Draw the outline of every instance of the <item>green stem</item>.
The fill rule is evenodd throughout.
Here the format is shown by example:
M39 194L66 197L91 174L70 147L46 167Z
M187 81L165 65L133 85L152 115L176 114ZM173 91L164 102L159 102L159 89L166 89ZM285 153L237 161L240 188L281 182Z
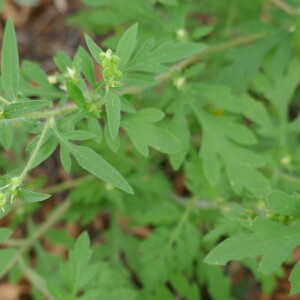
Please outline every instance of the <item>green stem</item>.
M19 183L22 183L27 174L30 170L35 159L42 145L44 139L46 135L48 129L50 125L50 120L51 122L50 118L45 124L35 148L25 167L23 171L18 178Z
M300 14L300 12L295 9L291 7L285 2L281 0L272 0L273 3L279 8L288 14L292 16L299 16Z
M289 174L283 173L278 174L280 182L285 183L291 185L296 188L300 189L300 178ZM259 170L263 173L262 174L270 178L271 177L273 172L272 169L268 168L266 168Z
M6 247L19 247L23 245L24 244L24 240L18 239L10 239L6 241L2 243L1 242L1 246Z
M24 118L48 118L52 117L61 116L67 113L74 111L79 108L75 105L69 105L61 109L57 109L43 112L34 112L30 113L23 117Z
M155 80L156 80L158 84L162 83L172 78L173 74L181 71L188 66L194 63L211 55L219 53L232 48L247 45L260 40L266 37L268 33L258 33L249 36L239 37L230 41L222 43L212 46L205 50L172 66L168 72L155 76ZM33 112L23 117L24 118L49 118L53 116L61 116L67 113L74 111L79 108L75 105L69 105L63 108L44 112ZM144 87L130 87L122 89L119 93L119 95L122 95L130 93L138 93L148 88ZM10 102L0 96L0 100L5 104L10 104Z
M185 208L185 209L174 230L168 241L161 251L159 255L163 258L165 254L172 246L174 242L177 238L179 234L182 227L188 219L193 207L195 207L195 203L197 200L193 198L194 199L191 199Z
M300 178L286 174L284 174L284 173L280 175L280 180L281 180L296 187L300 189Z
M29 236L29 238L25 240L25 241L14 256L10 259L6 265L0 272L0 279L4 277L15 265L19 260L22 255L30 249L32 248L36 241L43 237L46 232L59 220L70 207L72 202L68 199L66 199L63 203L58 206L56 210L54 210L50 217Z
M78 186L91 179L95 177L91 175L85 175L85 176L65 182L59 184L46 188L42 189L42 193L50 194L54 194L62 192L73 188Z
M174 73L182 71L183 69L192 64L211 55L213 55L230 49L236 47L244 46L258 41L267 37L267 33L262 32L248 36L239 37L230 41L222 43L212 46L205 50L191 57L181 61L170 68L168 72L155 76L155 80L160 84L170 79L174 74ZM125 88L120 91L120 95L131 93L138 93L148 88L146 87L128 87L130 88Z
M230 41L222 43L212 46L201 52L176 64L170 68L168 72L159 75L155 77L156 81L160 83L164 82L172 77L174 73L181 71L188 66L196 62L209 56L237 47L247 45L260 40L266 37L268 35L265 33L258 33L252 35L243 37L239 37Z
M55 300L53 296L50 293L47 287L45 280L41 277L32 269L27 266L21 258L19 258L18 264L21 270L27 277L32 284L34 286L45 296L50 300Z
M0 102L1 102L6 105L11 104L11 102L10 102L6 99L1 96L0 97Z

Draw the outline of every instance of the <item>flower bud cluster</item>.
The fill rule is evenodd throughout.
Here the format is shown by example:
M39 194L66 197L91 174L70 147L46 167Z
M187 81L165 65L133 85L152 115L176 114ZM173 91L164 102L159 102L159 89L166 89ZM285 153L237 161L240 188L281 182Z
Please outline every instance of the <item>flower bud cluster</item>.
M19 177L15 177L11 178L7 178L6 180L6 184L4 186L0 187L0 208L3 212L5 211L5 207L8 201L12 202L17 198L18 194L18 189L20 185L20 182Z
M100 61L103 69L102 71L102 75L105 83L107 87L112 87L112 88L116 87L120 87L122 84L119 80L123 77L123 73L118 69L119 62L120 60L118 56L113 54L112 50L110 49L109 48L106 52L102 52L100 55Z
M80 73L75 69L77 68L73 68L67 67L67 69L64 75L64 78L69 81L73 83L74 84L76 84L80 82Z
M4 209L7 201L6 195L4 193L0 192L0 208L2 211L6 210Z

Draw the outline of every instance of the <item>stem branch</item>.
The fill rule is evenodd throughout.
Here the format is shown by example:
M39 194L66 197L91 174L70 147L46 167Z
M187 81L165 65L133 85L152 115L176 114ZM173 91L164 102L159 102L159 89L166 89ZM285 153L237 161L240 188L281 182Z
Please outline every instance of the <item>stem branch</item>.
M281 0L273 0L272 2L279 8L285 12L286 13L292 16L299 16L300 13L293 8L288 5L288 4Z
M51 300L55 300L51 295L47 287L45 280L36 273L33 269L29 268L21 258L19 258L18 263L19 266L21 270L27 277L32 284L34 286L40 291L41 291L43 295L47 297L47 299Z
M50 194L54 194L62 192L73 188L78 186L91 179L96 177L90 175L86 175L79 178L68 181L55 185L42 189L42 193Z
M165 73L155 76L155 80L156 80L158 84L162 83L172 78L173 74L181 71L188 66L194 63L211 55L219 53L232 48L237 47L244 46L258 41L267 37L267 33L263 32L251 35L239 37L227 42L222 43L212 46L205 50L191 57L181 61L174 65ZM138 93L148 88L146 87L128 87L130 88L125 88L121 90L119 94L122 95L130 93Z
M0 102L1 102L6 105L11 104L11 102L10 102L6 99L1 96L0 97Z
M55 209L51 215L42 225L38 227L38 229L31 234L28 239L26 239L22 246L19 249L15 255L10 259L6 265L3 270L0 271L0 279L8 273L15 264L19 261L20 257L32 247L36 241L40 239L61 217L70 207L72 202L68 199L67 199Z
M35 159L42 145L43 141L45 137L50 124L50 120L51 122L50 118L45 124L35 148L25 167L23 171L18 178L18 179L21 184L27 174L30 170Z

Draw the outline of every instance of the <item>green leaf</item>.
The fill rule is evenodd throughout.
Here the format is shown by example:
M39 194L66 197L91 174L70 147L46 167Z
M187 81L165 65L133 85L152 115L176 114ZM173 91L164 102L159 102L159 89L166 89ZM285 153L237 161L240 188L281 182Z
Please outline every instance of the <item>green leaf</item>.
M159 299L168 300L174 300L174 296L171 290L165 285L160 285L162 286L159 286L154 290L150 293L148 291L148 293L146 292L139 297L138 300L155 300ZM197 300L202 300L201 298L197 298Z
M95 264L91 265L90 262L93 252L90 243L90 239L87 232L83 232L77 239L73 249L69 251L69 258L67 262L60 265L59 274L60 275L59 282L55 281L49 281L47 282L49 290L51 294L55 299L59 300L72 299L76 299L79 291L82 295L81 295L80 299L84 299L84 294L85 294L83 289L87 289L88 284L93 280L95 280L99 269L99 265Z
M109 183L130 194L133 194L133 191L131 187L121 174L100 156L96 152L89 148L84 146L72 145L70 151L75 157L79 165L86 170L92 174L108 183Z
M117 137L120 125L121 109L121 99L116 93L110 92L106 95L105 100L105 105L108 122L109 131L112 138L113 140Z
M88 129L90 133L94 134L94 140L98 143L100 143L102 138L103 133L102 132L102 128L100 124L98 119L92 115L89 115L87 118L88 125Z
M89 290L85 293L83 297L80 297L80 300L92 300L96 299L111 300L120 300L118 299L135 300L136 298L136 292L128 287L115 286L113 289L105 287L106 288L93 289Z
M178 5L178 0L151 0L151 3L156 4L156 3L160 3L164 5L174 6Z
M138 24L134 24L129 28L127 30L122 36L119 41L116 51L116 55L120 57L120 69L124 68L129 60L132 54L136 44L136 39L138 27Z
M85 77L94 88L96 85L95 75L94 70L94 66L91 58L87 52L86 50L81 47L80 46L77 54L76 57L79 61L82 69L82 71Z
M259 73L256 77L254 83L257 91L263 94L275 107L280 117L285 118L286 110L287 105L291 100L294 93L299 83L300 75L300 63L298 58L291 61L291 62L286 71L285 70L280 74L273 72L273 70L268 70L270 74Z
M28 203L33 202L37 202L42 201L47 199L52 196L48 194L39 193L31 191L21 188L19 188L18 191L18 196L20 199L21 200Z
M4 270L8 265L8 262L10 262L12 258L16 255L17 251L16 249L9 248L7 249L0 249L0 270Z
M201 27L197 27L191 34L191 38L194 40L198 40L206 36L211 33L214 29L214 27L212 26L199 26Z
M0 228L0 242L2 243L9 239L13 233L13 230L9 228Z
M39 98L52 100L50 101L56 100L62 96L63 92L50 83L46 73L44 72L38 64L27 61L23 61L22 66L22 75L20 83L20 89L24 95L29 96L35 96Z
M7 119L11 119L16 118L23 116L27 114L43 108L47 106L52 103L51 101L41 100L29 100L31 101L26 101L10 104L4 107L3 112L3 117Z
M218 81L229 86L238 91L242 91L246 88L250 81L257 73L262 63L264 57L268 51L277 44L280 44L282 36L278 35L274 35L270 34L268 38L264 39L246 47L238 48L234 48L230 50L226 58L232 62L227 67L222 69L219 76Z
M169 155L171 164L174 169L178 170L184 161L185 158L188 152L189 146L190 134L186 118L182 116L178 116L180 117L175 117L169 125L168 128L172 134L176 136L180 142L181 144L181 150L176 153L172 154Z
M144 204L140 210L136 213L135 222L146 226L149 224L159 227L159 226L172 225L177 222L180 217L182 213L178 207L173 202L160 200L155 202L155 206L152 201L148 204ZM153 188L155 188L161 179L159 178L155 180Z
M291 284L291 288L290 293L292 295L299 293L300 293L300 262L297 262L297 263L294 267L291 273L290 272L289 280Z
M9 19L6 24L3 40L2 54L1 61L2 84L5 91L10 99L8 100L16 100L18 91L19 81L19 58L18 54L17 43L13 22Z
M78 163L81 167L97 177L109 183L130 194L133 194L133 190L131 187L121 174L98 154L93 150L85 146L81 146L70 143L64 136L63 134L54 129L54 134L58 139L61 145L65 146L70 153L73 154Z
M126 117L122 119L122 126L126 131L132 141L138 150L142 155L147 156L149 151L148 148L149 146L161 152L166 153L175 153L179 151L181 147L179 142L177 138L170 133L167 129L152 125L154 123L161 119L163 115L160 111L153 109L144 109L144 110Z
M245 188L258 196L265 196L269 191L269 184L267 180L257 169L265 165L262 157L242 146L256 144L256 139L253 133L247 127L237 123L226 117L214 117L199 109L195 108L196 115L203 128L203 137L200 151L200 155L203 160L203 164L204 172L210 184L214 186L218 181L220 177L222 165L224 166L232 188L237 193L241 193L243 188Z
M104 128L104 134L105 140L107 144L112 151L116 153L119 150L120 146L120 138L118 135L114 140L112 137L109 130L107 124Z
M74 101L79 108L85 109L87 110L88 108L87 103L80 88L74 84L70 82L67 82L66 85L70 98Z
M300 198L298 194L296 194L290 195L284 192L278 190L274 190L266 197L267 204L270 210L275 213L287 216L290 216L298 218L300 217Z
M259 126L258 133L263 136L268 136L272 137L276 136L276 132L274 129L274 125L267 111L267 108L259 101L254 99L247 95L240 97L240 102L242 110L243 115L253 122Z
M70 251L69 258L69 271L72 271L69 275L72 279L73 290L78 289L83 286L88 282L83 282L83 278L86 273L88 265L92 256L93 251L90 246L90 240L89 236L87 232L83 232L76 241L74 249Z
M262 217L256 217L253 221L245 223L248 229L254 232L251 234L245 234L231 237L222 242L207 255L204 262L210 264L223 265L232 260L240 260L245 258L262 256L259 265L260 271L265 274L269 274L274 271L288 258L291 253L300 243L300 226L299 222L288 226L283 225Z
M11 146L13 141L14 135L12 124L11 124L6 121L0 121L0 143L6 150L10 149Z
M193 300L197 299L200 300L202 299L200 295L199 288L196 282L190 282L189 278L186 278L186 277L182 275L176 274L176 275L172 277L170 281L172 286L181 297L187 300ZM169 298L173 300L173 297Z
M72 140L81 141L90 139L94 138L94 134L88 131L82 130L71 130L73 131L64 132L60 134L64 137L64 138L68 140Z
M175 62L199 53L203 51L207 47L203 45L195 43L178 43L171 41L165 43L161 45L157 48L153 50L154 46L154 40L150 39L145 42L138 50L135 55L130 61L130 63L125 67L126 71L141 71L149 73L157 73L166 71L167 69L164 64Z
M104 52L103 51L88 35L85 35L85 40L88 48L90 52L96 61L97 62L101 61L100 60L100 53Z
M233 299L230 295L230 284L228 279L222 271L223 270L219 267L209 265L211 266L206 266L206 270L205 268L207 279L208 291L212 298L212 299L217 300L233 300Z
M142 120L148 123L155 123L162 120L164 118L165 114L161 111L157 109L152 108L148 108L142 110L137 113L134 111L130 117L131 120L137 120L135 121Z
M55 63L59 69L61 73L65 73L66 72L68 67L72 68L72 61L70 57L66 54L62 52L59 52L55 55L54 60Z
M62 144L61 143L60 150L60 157L62 165L65 171L68 173L70 172L72 164L72 161L68 150L67 147Z
M199 234L197 230L189 221L176 224L177 226L170 228L160 226L153 232L149 236L142 244L141 248L142 256L142 264L141 277L147 290L151 290L165 282L175 272L182 272L195 257L197 253L199 244Z
M41 147L36 155L32 164L32 168L36 167L37 166L48 158L55 150L57 146L57 142L55 138L54 137L49 135L49 136L46 135L43 142ZM40 137L41 136L36 136L28 145L26 149L26 150L29 154L33 152L35 148Z

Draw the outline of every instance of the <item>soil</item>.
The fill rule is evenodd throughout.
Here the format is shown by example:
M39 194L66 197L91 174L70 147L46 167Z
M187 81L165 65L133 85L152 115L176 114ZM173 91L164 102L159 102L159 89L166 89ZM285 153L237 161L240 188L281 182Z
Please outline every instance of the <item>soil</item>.
M39 0L36 6L32 7L27 7L16 5L12 1L6 0L3 11L1 14L1 38L3 31L6 18L11 18L15 24L18 42L20 61L25 59L38 62L48 74L55 70L55 66L52 59L55 54L60 51L72 56L75 52L80 44L84 44L83 34L78 28L67 24L67 17L81 8L80 0Z

